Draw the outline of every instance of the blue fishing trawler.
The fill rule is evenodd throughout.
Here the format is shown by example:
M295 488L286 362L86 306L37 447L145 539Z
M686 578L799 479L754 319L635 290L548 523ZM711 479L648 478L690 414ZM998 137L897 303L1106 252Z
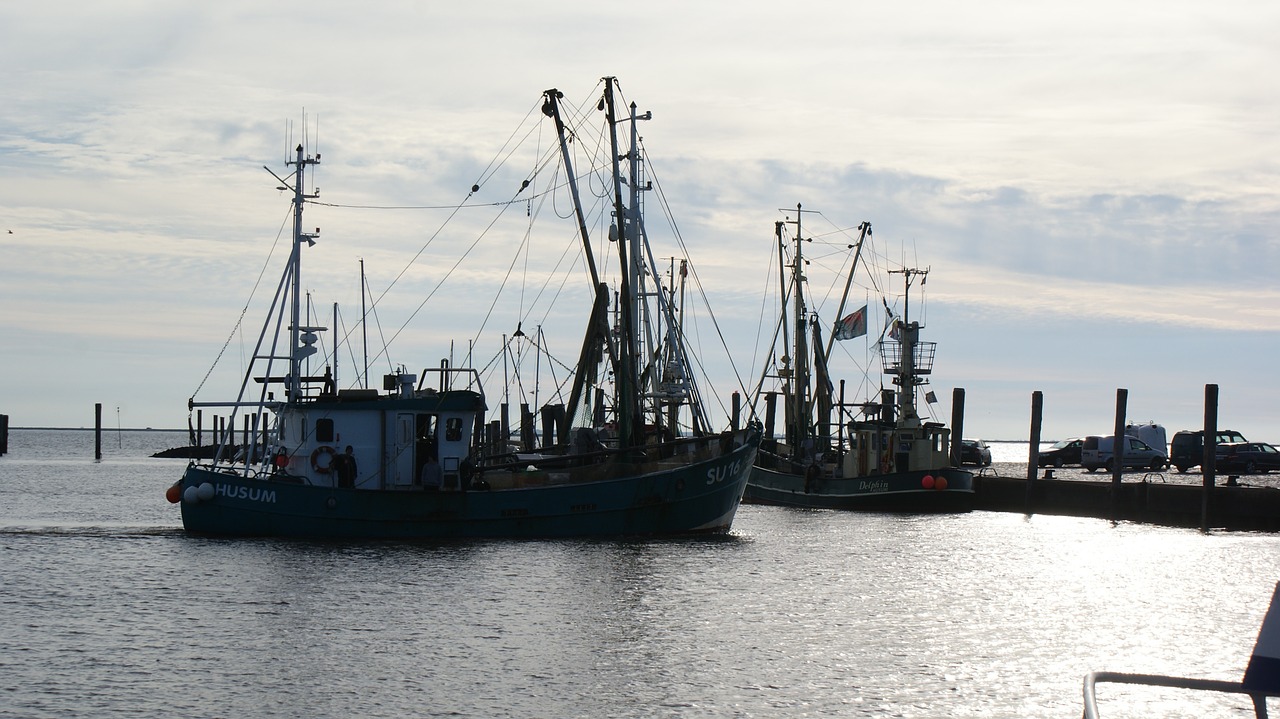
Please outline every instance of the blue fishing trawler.
M308 170L321 161L298 144L288 178L276 178L293 193L293 247L236 401L189 401L189 408L228 408L251 426L240 446L225 445L211 461L193 461L167 495L180 509L185 530L202 535L414 539L518 537L644 536L729 531L761 438L758 426L710 429L668 291L644 287L645 278L659 277L640 211L642 157L635 136L636 110L620 120L615 106L616 80L606 77L600 102L615 194L602 210L614 219L609 236L620 257L618 288L600 279L569 150L570 138L585 130L567 126L560 113L561 92L548 89L541 98L543 114L555 124L561 166L544 164L567 178L591 290L583 339L567 402L544 406L540 431L531 412L522 412L522 427L509 429L505 416L491 419L480 371L446 361L418 372L399 371L386 374L382 388L343 387L331 365L321 375L310 369L323 327L311 320L302 301L302 254L319 236L303 230L303 209L318 194L304 190ZM619 127L631 126L632 151L618 152Z

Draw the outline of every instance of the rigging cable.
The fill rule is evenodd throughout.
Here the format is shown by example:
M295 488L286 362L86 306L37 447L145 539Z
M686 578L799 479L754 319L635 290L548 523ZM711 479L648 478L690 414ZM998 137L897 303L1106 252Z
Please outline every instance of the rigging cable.
M210 367L191 396L196 396L207 381L231 342L239 331L254 296L261 283L263 278L286 227L292 218L294 208L290 207L276 237L252 289L240 314L223 346L213 361Z

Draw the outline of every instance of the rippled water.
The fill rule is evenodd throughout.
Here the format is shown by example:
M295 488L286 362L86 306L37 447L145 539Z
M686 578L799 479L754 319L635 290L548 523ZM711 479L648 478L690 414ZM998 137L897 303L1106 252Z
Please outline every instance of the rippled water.
M102 463L93 462L92 433L13 430L9 455L0 459L0 717L128 716L133 717L1079 717L1081 678L1090 670L1136 671L1239 680L1280 570L1280 537L1267 534L1199 532L1086 519L991 513L920 517L744 507L728 537L678 540L340 544L188 538L163 494L185 463L145 455L185 441L183 434L124 433L105 443ZM1106 686L1101 692L1103 716L1248 716L1248 700Z

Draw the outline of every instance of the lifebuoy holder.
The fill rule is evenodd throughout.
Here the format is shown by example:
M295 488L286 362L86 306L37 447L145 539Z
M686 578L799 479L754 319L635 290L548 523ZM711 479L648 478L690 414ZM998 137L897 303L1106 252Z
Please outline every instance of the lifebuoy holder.
M331 472L333 468L333 461L336 453L334 449L327 445L321 445L314 450L310 457L311 465L314 471L321 474L327 474Z

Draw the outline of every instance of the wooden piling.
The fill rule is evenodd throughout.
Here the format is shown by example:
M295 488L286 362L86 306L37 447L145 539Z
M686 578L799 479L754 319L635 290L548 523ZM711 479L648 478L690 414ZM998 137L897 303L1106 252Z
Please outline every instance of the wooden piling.
M730 426L731 430L736 431L739 429L740 425L741 398L739 392L733 391L731 399L731 422Z
M1112 521L1118 521L1118 504L1124 456L1124 434L1127 412L1127 389L1119 388L1116 392L1116 400L1115 421L1113 433L1112 468Z
M1038 471L1039 445L1041 441L1042 428L1043 398L1042 391L1033 391L1032 395L1027 476L1027 480L1034 480Z
M548 405L551 407L557 439L556 445L567 445L570 440L571 429L566 407L563 403Z
M102 458L102 440L101 436L102 426L102 403L95 403L95 460L99 462Z
M506 438L502 431L502 422L496 419L489 422L486 442L488 449L487 456L497 456L506 452Z
M541 446L544 448L549 448L556 445L556 430L554 411L551 405L544 405L540 410L542 434L542 439Z
M1031 418L1027 474L1027 484L1025 496L1025 513L1029 515L1033 514L1033 501L1038 469L1039 445L1041 441L1043 405L1043 393L1037 390L1032 392Z
M961 466L962 445L964 425L965 393L964 388L953 388L952 405L952 417L951 422L952 432L950 446L950 465L957 467Z
M0 456L7 454L8 446L8 439L9 417L5 414L0 414Z
M849 429L849 424L842 419L838 423L838 436L839 446L844 447L850 446L846 442L846 430ZM846 405L846 396L845 391L846 387L845 380L841 379L839 382L839 402L840 412L839 416L843 418Z
M1205 384L1202 469L1203 485L1201 507L1201 532L1207 532L1209 523L1210 499L1216 479L1217 412L1218 406L1218 384Z
M521 403L520 410L521 446L525 452L534 451L537 445L536 430L534 423L534 417L528 403Z
M766 409L765 416L765 423L762 441L772 440L774 437L776 418L776 410L777 392L767 392L765 395L765 405Z

